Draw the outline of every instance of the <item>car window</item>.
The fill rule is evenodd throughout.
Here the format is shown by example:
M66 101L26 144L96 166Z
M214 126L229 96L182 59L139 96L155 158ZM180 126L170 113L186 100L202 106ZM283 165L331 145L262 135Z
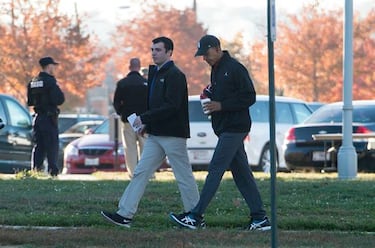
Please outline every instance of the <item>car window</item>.
M313 114L305 123L324 123L328 122L337 123L342 123L342 105L325 105L319 109L315 112ZM353 122L364 123L375 122L375 113L373 105L368 105L364 106L362 105L358 106L354 106L353 113Z
M375 113L374 106L357 106L359 107L355 107L353 111L353 122L364 123L375 123Z
M64 133L80 133L84 134L87 130L93 127L97 126L97 124L93 123L92 124L88 124L74 125L65 131ZM78 124L80 124L79 122Z
M208 115L205 115L203 112L202 107L200 101L189 101L189 121L192 122L208 122L210 121Z
M10 114L10 119L8 123L9 124L13 126L20 127L27 127L31 126L31 120L29 114L19 105L14 101L9 99L5 99L5 103L7 106L8 110Z
M76 123L77 123L77 118L71 118L59 117L58 121L59 131L62 132L66 131L68 128L72 126Z
M259 122L268 123L269 121L269 109L268 102L262 101L257 101L251 106L250 107L250 115L253 122Z
M0 117L5 125L7 123L7 119L4 111L4 108L1 101L0 102Z
M106 120L94 130L93 133L98 134L109 134L109 120Z
M301 123L307 119L311 114L312 113L310 109L304 104L300 103L291 103L291 105L294 111L295 115L295 116L297 123Z
M292 124L294 123L293 118L293 117L289 103L281 102L276 102L276 123L281 123Z
M314 112L310 118L305 121L305 123L341 123L342 119L342 107L337 105L333 106L327 105L320 108L316 111Z

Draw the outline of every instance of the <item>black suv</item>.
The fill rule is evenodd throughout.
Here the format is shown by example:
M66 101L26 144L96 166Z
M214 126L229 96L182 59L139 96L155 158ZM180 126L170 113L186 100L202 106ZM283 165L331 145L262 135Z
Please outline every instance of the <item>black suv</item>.
M0 94L0 173L14 173L21 170L29 170L31 167L32 135L32 119L30 114L27 109L14 98L8 95Z

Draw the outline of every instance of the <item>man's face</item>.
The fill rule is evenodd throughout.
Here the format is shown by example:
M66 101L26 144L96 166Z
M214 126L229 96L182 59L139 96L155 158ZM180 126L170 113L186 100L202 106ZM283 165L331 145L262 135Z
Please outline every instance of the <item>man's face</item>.
M164 46L164 43L160 42L153 44L152 45L151 50L152 54L152 58L155 64L159 66L163 64L170 59L171 55L171 51L166 52L166 50Z
M212 47L208 49L206 54L204 55L203 56L203 60L205 60L209 65L213 66L220 58L219 48L217 47Z
M46 66L45 70L48 74L53 75L54 75L56 65L52 64L50 64Z

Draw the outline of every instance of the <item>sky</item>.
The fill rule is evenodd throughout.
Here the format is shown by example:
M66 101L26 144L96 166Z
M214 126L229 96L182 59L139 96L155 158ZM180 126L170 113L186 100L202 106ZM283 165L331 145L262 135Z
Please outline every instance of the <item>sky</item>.
M196 0L197 4L197 13L198 21L202 23L204 27L208 29L208 33L229 40L233 38L236 33L242 32L246 40L266 35L267 15L267 0ZM109 33L114 30L115 25L129 20L137 15L138 7L140 0L60 0L62 9L68 13L74 13L74 5L77 4L77 9L79 13L87 13L91 16L87 25L90 31L98 35L99 39L105 42L109 37ZM298 12L304 5L311 4L317 4L323 8L337 10L344 10L345 0L275 0L276 10L276 21L281 20L288 14L298 14ZM364 13L368 10L375 7L375 1L371 0L353 0L353 8L354 12ZM178 9L182 9L193 6L193 0L158 0L158 1L172 6Z

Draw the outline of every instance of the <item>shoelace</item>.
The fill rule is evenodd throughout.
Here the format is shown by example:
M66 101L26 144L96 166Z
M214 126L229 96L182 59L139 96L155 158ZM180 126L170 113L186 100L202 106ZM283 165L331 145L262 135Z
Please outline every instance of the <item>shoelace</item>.
M195 226L196 220L192 218L189 217L191 216L186 215L188 216L186 216L180 220L187 224Z
M265 220L259 222L257 223L253 223L255 222L251 223L251 224L249 229L252 230L256 229L263 226L261 225L263 224L267 221Z

